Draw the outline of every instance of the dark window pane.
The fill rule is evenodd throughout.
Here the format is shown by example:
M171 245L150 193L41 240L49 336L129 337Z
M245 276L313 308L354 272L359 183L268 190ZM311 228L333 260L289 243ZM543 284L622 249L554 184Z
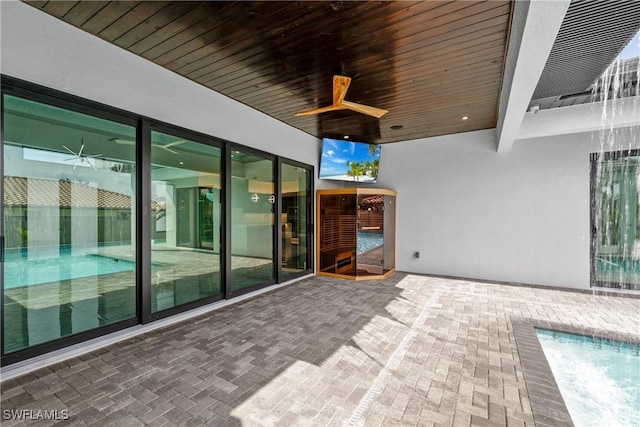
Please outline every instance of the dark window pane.
M7 247L3 281L4 303L3 319L5 331L4 351L8 353L134 317L136 313L135 168L135 127L12 96L4 95L4 233Z
M282 258L281 262L282 270L282 278L285 280L310 268L309 249L309 239L307 233L307 225L309 217L308 204L310 195L308 193L311 175L310 170L287 164L283 164L281 173L282 201Z
M220 190L221 152L220 148L158 132L152 131L152 161L151 207L152 269L152 313L197 300L221 294L220 243L221 209Z
M611 156L614 157L595 162L596 172L595 185L593 191L595 191L595 225L596 234L592 244L595 251L593 271L595 272L595 285L632 289L640 289L640 231L639 204L640 156Z
M244 153L236 150L232 153L231 180L231 220L232 290L238 290L271 281L275 278L273 242L274 211L275 203L273 168L273 161L256 155Z

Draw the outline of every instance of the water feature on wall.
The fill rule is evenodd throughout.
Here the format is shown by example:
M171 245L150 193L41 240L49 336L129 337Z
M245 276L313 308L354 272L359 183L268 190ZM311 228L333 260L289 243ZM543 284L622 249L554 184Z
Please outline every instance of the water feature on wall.
M640 57L615 60L593 85L593 105L602 111L598 138L599 152L592 155L591 182L592 266L591 281L593 286L600 286L640 290L640 126L637 119L640 115L640 88L638 81Z

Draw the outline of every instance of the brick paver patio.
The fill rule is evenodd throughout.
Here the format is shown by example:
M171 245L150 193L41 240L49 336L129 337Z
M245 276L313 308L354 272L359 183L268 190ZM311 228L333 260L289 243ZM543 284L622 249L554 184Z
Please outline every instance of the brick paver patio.
M483 426L571 425L561 405L544 405L545 396L553 396L554 384L538 380L536 369L545 371L543 356L527 338L527 326L540 323L640 342L640 299L394 273L388 280L359 282L314 277L196 317L2 383L3 426L20 425L20 421L7 419L7 410L66 410L69 416L64 425L114 426L169 425L256 426ZM53 425L55 421L42 421L33 425Z

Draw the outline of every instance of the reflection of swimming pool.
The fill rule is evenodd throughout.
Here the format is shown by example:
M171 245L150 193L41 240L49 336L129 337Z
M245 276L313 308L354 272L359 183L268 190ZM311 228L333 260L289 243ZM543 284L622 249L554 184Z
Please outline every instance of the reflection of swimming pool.
M361 254L368 251L376 248L383 245L383 236L382 232L376 231L375 232L358 230L357 233L357 254Z
M640 260L634 259L610 258L612 259L597 258L596 268L598 272L607 272L617 274L640 274Z
M626 426L634 426L640 418L640 346L631 344L545 330L536 329L538 337L569 412L576 426L601 426L605 425Z
M73 279L127 271L135 271L135 263L129 261L93 254L80 250L74 249L73 254L69 247L61 247L58 251L57 248L38 251L16 250L7 250L5 254L4 279L4 288L10 288L52 282L62 280Z

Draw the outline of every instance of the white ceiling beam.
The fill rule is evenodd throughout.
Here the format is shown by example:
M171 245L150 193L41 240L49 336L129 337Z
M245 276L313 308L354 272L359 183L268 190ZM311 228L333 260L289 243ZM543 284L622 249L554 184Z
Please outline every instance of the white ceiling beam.
M640 96L611 100L604 102L590 103L551 109L541 110L536 113L526 113L517 137L517 141L559 135L590 132L636 126L640 126Z
M515 1L509 44L505 64L505 74L501 93L497 131L497 149L499 153L509 152L512 148L517 136L529 103L542 73L548 57L571 0L530 0L530 1Z

